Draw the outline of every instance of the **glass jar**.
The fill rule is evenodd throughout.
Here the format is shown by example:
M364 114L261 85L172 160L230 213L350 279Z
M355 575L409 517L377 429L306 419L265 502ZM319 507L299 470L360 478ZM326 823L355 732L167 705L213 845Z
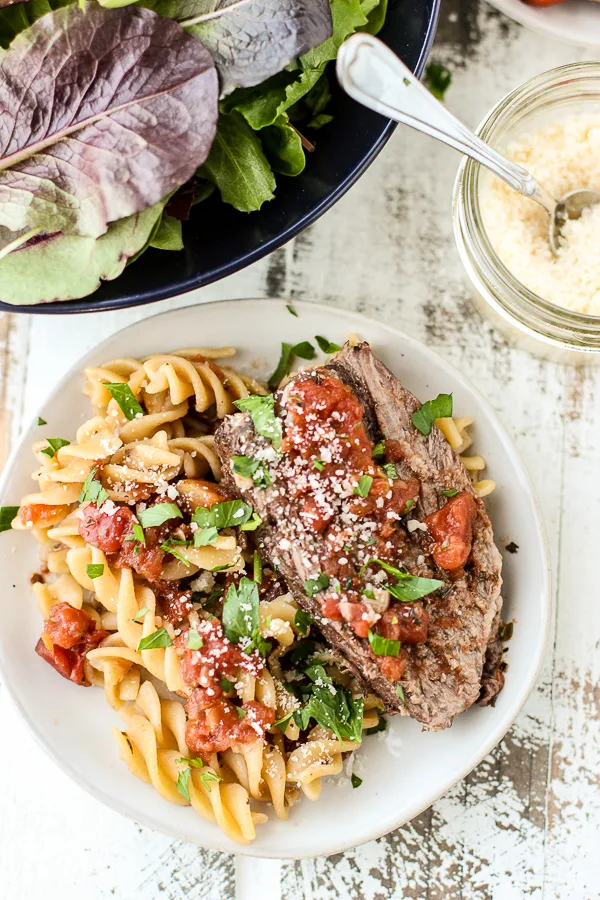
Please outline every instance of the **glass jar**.
M577 313L546 301L519 282L498 257L490 242L484 226L479 202L481 181L484 171L478 163L466 158L460 166L454 187L453 204L454 233L461 260L475 289L477 305L504 332L531 351L566 362L600 362L600 316ZM476 131L480 137L501 152L514 140L568 115L588 114L600 116L600 62L585 62L559 67L535 77L503 98L491 111ZM599 189L600 185L580 185Z

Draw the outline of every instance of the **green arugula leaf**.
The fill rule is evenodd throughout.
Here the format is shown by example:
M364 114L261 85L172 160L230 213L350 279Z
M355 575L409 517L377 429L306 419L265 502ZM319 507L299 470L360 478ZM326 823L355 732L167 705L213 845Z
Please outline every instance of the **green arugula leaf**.
M329 585L329 578L325 573L321 573L316 579L309 579L302 584L308 596L312 597L317 593L326 589Z
M363 783L362 779L357 776L354 772L351 776L351 780L352 788L355 789L359 788L362 784Z
M427 401L417 410L412 414L411 419L414 426L424 435L428 436L436 419L441 418L451 417L453 413L453 403L451 394L439 394L435 399Z
M14 518L18 515L20 507L18 506L4 506L0 508L0 533L7 530L11 530L11 524Z
M322 352L328 354L332 354L342 349L340 345L330 341L326 338L322 336L316 335L315 339L318 345Z
M353 494L365 498L369 495L372 486L373 480L372 476L366 475L360 476L360 478L358 483L353 490Z
M104 386L116 401L127 420L132 420L137 417L142 417L144 414L143 409L133 393L129 385L125 383L118 382L116 383L104 383Z
M443 101L446 93L452 81L452 74L444 65L432 62L427 65L424 80L424 84L428 89L438 100Z
M273 199L276 182L272 169L257 136L240 113L235 111L219 117L216 135L206 162L198 171L199 176L205 178L216 186L220 193L222 200L242 212L252 212L260 209L264 203Z
M452 498L458 495L459 491L457 489L453 488L452 489L444 490L442 492L443 496L447 497L448 498Z
M279 450L282 438L282 428L281 421L274 413L274 397L270 395L253 395L233 402L240 411L249 412L256 432L271 442L275 450Z
M164 627L142 638L139 642L137 649L139 651L153 649L170 647L173 643L166 629Z
M93 580L103 575L104 571L104 564L88 564L86 567L86 573L89 578Z
M310 626L315 622L312 616L300 608L296 610L294 618L294 625L296 629L302 636L306 637L309 634Z
M79 503L88 502L93 502L100 506L104 501L108 499L108 494L99 480L95 479L97 468L93 468L85 479L79 498Z
M187 640L186 645L188 649L194 650L198 650L202 648L203 644L203 639L196 629L189 628L187 635Z
M173 518L184 518L180 509L175 503L167 502L163 502L148 507L138 515L143 528L156 527Z
M368 639L375 655L384 656L398 657L399 651L402 643L398 640L387 639L369 630L368 635Z
M70 441L60 438L46 438L47 442L49 446L41 449L41 453L47 456L51 459L55 456L56 452L61 448L70 444Z

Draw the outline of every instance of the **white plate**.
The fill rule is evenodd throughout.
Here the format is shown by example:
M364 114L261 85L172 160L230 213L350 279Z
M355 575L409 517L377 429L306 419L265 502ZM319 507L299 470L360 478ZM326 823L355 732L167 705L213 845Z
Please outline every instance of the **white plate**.
M491 4L518 23L539 33L582 47L600 48L600 4L591 0L571 0L548 7L537 7L526 3L521 0L488 0Z
M472 708L443 733L422 733L417 722L395 718L386 734L366 738L356 765L364 783L355 791L346 778L326 785L317 803L302 799L283 823L272 813L267 824L257 829L257 840L243 851L251 855L284 858L332 854L386 833L414 817L468 773L497 744L513 722L535 682L543 654L550 613L549 566L539 512L527 474L509 438L487 402L455 369L421 344L390 327L338 309L294 302L299 318L291 317L283 301L250 300L220 302L174 310L132 325L102 343L73 368L39 412L49 426L28 429L8 463L0 490L3 505L18 504L22 494L30 491L33 462L30 445L40 434L70 438L90 413L87 399L81 393L83 368L120 356L141 356L185 346L239 346L238 368L263 377L275 367L281 341L296 342L320 334L341 344L351 331L370 341L375 351L417 396L425 400L443 392L453 391L456 414L474 416L476 448L487 460L489 473L499 484L488 505L500 548L510 539L520 545L518 554L504 554L505 619L516 618L516 627L507 657L511 667L495 708ZM121 720L107 705L101 689L82 689L57 676L33 651L41 629L41 620L28 578L37 567L36 542L24 532L6 532L0 536L1 603L0 662L5 685L40 744L71 778L102 802L139 822L178 838L219 850L240 852L213 824L203 820L191 809L169 804L148 785L133 777L119 758L110 731Z

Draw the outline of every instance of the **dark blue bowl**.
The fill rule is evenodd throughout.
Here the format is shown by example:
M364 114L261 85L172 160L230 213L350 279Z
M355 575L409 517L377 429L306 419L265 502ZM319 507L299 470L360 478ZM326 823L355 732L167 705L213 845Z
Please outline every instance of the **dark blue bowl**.
M184 250L180 252L149 250L113 281L106 282L94 293L84 299L27 306L14 306L0 302L0 310L39 314L65 314L118 309L158 301L208 284L231 274L269 254L295 236L330 208L354 183L376 157L394 130L395 124L352 101L335 85L334 103L335 121L318 133L316 151L309 156L305 172L294 178L278 176L276 197L258 212L247 214L238 212L214 196L195 207L189 221L184 224ZM386 24L379 35L417 75L421 74L435 34L440 0L391 0Z

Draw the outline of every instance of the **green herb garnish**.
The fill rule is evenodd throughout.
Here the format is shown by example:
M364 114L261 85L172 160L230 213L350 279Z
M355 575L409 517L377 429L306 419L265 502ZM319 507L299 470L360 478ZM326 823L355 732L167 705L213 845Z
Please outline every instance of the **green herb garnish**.
M316 334L315 339L319 347L323 353L327 354L331 354L341 350L341 346L335 343L330 341L326 338Z
M433 62L428 64L425 74L424 83L429 90L438 100L443 101L446 93L452 81L452 74L444 65Z
M240 719L246 716L246 711L241 707L236 705L235 709L237 714Z
M372 476L367 475L363 475L359 480L353 491L353 494L365 498L369 495L372 486L373 480Z
M373 449L372 454L373 459L385 458L385 453L386 443L385 439L381 439L377 444L376 443Z
M281 381L289 374L293 360L293 356L292 345L282 341L280 357L276 368L268 380L268 385L271 390L276 390Z
M284 734L286 730L293 715L292 711L280 719L274 722L274 727L277 727Z
M144 528L155 527L163 524L164 522L174 518L184 518L180 508L174 503L164 502L147 507L144 511L139 513L139 517L141 524Z
M214 545L218 538L218 532L216 527L213 526L202 529L194 534L194 547L200 547Z
M259 600L257 584L244 576L237 587L234 583L229 587L223 607L222 622L225 635L231 642L237 644L241 641L251 641L243 648L247 653L256 648L264 658L271 649L271 644L263 639L260 633Z
M170 636L164 627L142 638L139 643L137 649L139 651L153 649L170 647L173 643Z
M313 460L313 467L319 471L323 471L325 467L325 463L322 460L317 459Z
M89 578L93 580L103 575L104 571L104 564L88 564L86 567L86 573Z
M108 498L108 494L99 480L95 479L97 468L93 468L87 476L84 482L79 498L79 503L88 502L93 502L100 506Z
M196 629L189 628L187 635L187 648L191 650L198 650L202 648L203 644L203 639Z
M308 341L304 341L297 344L292 347L292 353L301 358L309 361L315 358L316 353L312 344Z
M253 579L255 583L260 584L262 583L263 571L263 567L262 560L259 553L255 549L253 556Z
M228 527L239 527L250 521L253 508L240 499L212 504L209 509L202 507L197 507L191 519L200 529L215 528L219 531Z
M47 424L47 421L40 417L38 417L37 421L37 425L39 426L43 426Z
M309 634L310 626L315 622L312 616L301 609L297 609L294 618L294 625L296 629L302 636L306 637Z
M303 692L308 694L309 700L304 707L294 712L294 719L301 730L307 730L311 717L323 727L332 730L340 741L345 739L356 742L361 742L364 702L362 698L354 699L349 691L341 685L335 685L320 664L306 668L306 673L313 683Z
M459 491L457 489L453 488L452 489L444 490L442 492L443 496L450 498L452 498L458 495Z
M359 788L362 784L363 780L353 773L351 776L351 782L353 789Z
M391 462L383 465L382 468L389 479L395 480L399 478L397 471L395 463Z
M189 802L191 803L189 791L189 781L191 770L189 766L179 773L176 785L178 792Z
M262 488L268 487L272 484L272 480L268 471L264 463L247 456L232 456L232 466L233 472L247 478L251 478L256 486Z
M240 531L255 531L262 523L262 519L256 512L252 512L252 517L249 521L240 526Z
M405 707L407 706L405 694L402 685L398 684L396 687L396 693Z
M375 655L380 656L386 656L397 657L402 643L398 640L393 640L385 638L369 630L368 639Z
M139 610L133 618L133 622L141 623L146 615L149 611L149 608L145 606Z
M415 505L415 500L411 498L409 498L405 503L405 507L403 512L402 515L407 515L410 511Z
M120 408L127 420L133 420L134 418L143 416L144 412L141 406L129 385L125 383L118 382L116 383L104 383L104 385Z
M295 317L299 317L297 312L290 304L286 304L286 308L289 313Z
M225 677L222 677L219 682L221 687L225 693L229 693L233 690L234 686L230 680Z
M412 414L411 419L414 426L425 436L429 435L436 419L451 417L453 413L453 402L451 394L439 394L435 399L427 401L417 410Z
M325 573L321 573L316 579L309 579L302 584L308 596L311 597L315 594L326 589L329 585L329 578Z
M70 444L70 441L60 438L47 438L48 447L41 449L41 453L45 455L51 459L55 456L56 452L61 448Z
M4 506L0 508L0 533L7 530L11 530L12 525L11 524L14 518L18 515L20 507L18 506Z
M269 440L275 449L279 450L282 438L282 428L281 421L274 413L274 397L270 395L263 396L254 395L249 397L234 401L234 405L239 409L250 414L255 429L257 433Z

